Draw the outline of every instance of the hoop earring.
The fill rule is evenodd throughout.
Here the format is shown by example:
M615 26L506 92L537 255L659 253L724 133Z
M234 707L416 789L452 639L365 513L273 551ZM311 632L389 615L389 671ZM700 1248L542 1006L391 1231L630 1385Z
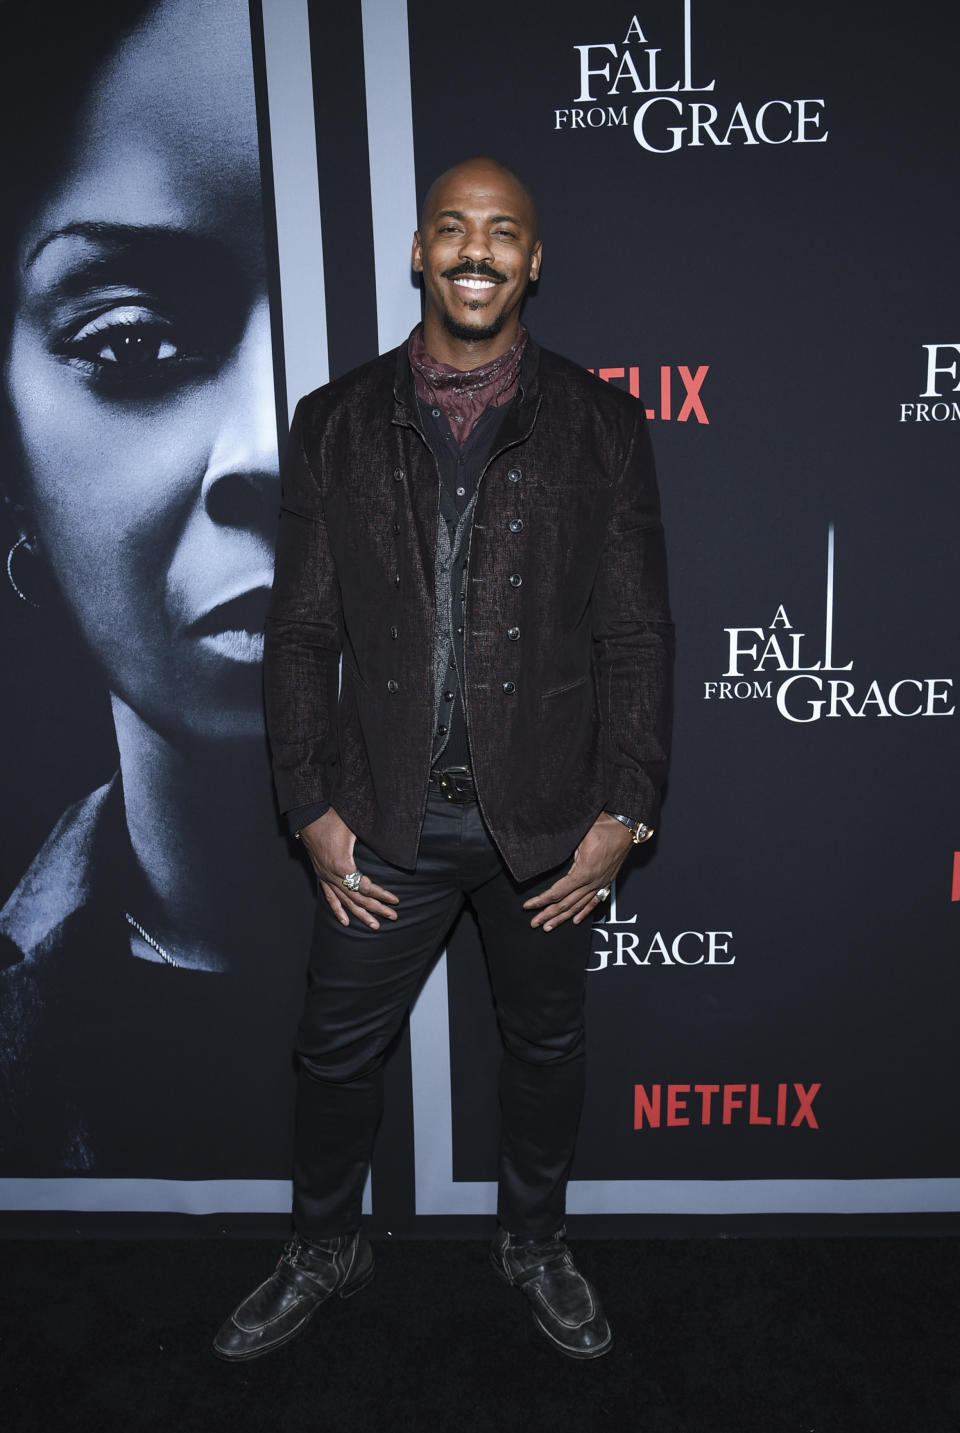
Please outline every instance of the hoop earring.
M40 604L28 597L17 582L13 574L13 564L14 556L19 548L25 547L29 553L29 539L25 534L21 534L11 547L6 560L6 569L9 582L17 597L24 603L32 608L39 609Z

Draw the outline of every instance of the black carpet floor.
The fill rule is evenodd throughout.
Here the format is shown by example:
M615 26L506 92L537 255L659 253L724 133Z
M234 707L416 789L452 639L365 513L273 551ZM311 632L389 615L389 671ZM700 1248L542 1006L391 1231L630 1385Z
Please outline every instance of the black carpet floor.
M259 1241L4 1242L0 1331L0 1428L14 1433L163 1430L244 1433L421 1433L500 1430L518 1433L926 1433L960 1431L960 1242L944 1239L581 1240L575 1252L603 1292L617 1343L610 1355L587 1365L565 1360L537 1335L521 1295L498 1282L478 1241L377 1242L377 1278L355 1299L326 1304L297 1343L240 1367L222 1364L210 1352L210 1338L228 1310L270 1271L278 1250Z

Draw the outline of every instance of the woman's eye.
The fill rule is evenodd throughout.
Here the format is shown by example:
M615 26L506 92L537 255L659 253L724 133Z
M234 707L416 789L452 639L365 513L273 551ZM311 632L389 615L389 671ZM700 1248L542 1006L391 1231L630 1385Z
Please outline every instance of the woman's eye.
M179 357L177 347L157 333L142 328L114 334L101 343L97 340L97 350L94 356L97 361L139 367Z
M203 356L189 348L176 333L172 324L149 309L138 305L115 307L98 315L62 338L57 346L60 354L97 382L119 384L170 379L186 364L192 369Z

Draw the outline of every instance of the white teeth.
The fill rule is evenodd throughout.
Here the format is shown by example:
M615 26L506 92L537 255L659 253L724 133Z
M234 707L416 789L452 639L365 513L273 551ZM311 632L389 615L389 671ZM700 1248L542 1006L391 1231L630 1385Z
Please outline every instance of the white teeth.
M454 280L456 285L470 289L480 290L495 287L495 283L484 279L466 278L459 278Z

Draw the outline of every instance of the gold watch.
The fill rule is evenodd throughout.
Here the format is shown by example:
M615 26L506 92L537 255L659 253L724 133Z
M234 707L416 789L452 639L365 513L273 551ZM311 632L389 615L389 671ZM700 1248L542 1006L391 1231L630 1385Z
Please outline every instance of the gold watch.
M609 812L611 816L626 827L630 831L633 844L638 845L650 839L654 833L654 829L642 821L635 821L625 815Z

